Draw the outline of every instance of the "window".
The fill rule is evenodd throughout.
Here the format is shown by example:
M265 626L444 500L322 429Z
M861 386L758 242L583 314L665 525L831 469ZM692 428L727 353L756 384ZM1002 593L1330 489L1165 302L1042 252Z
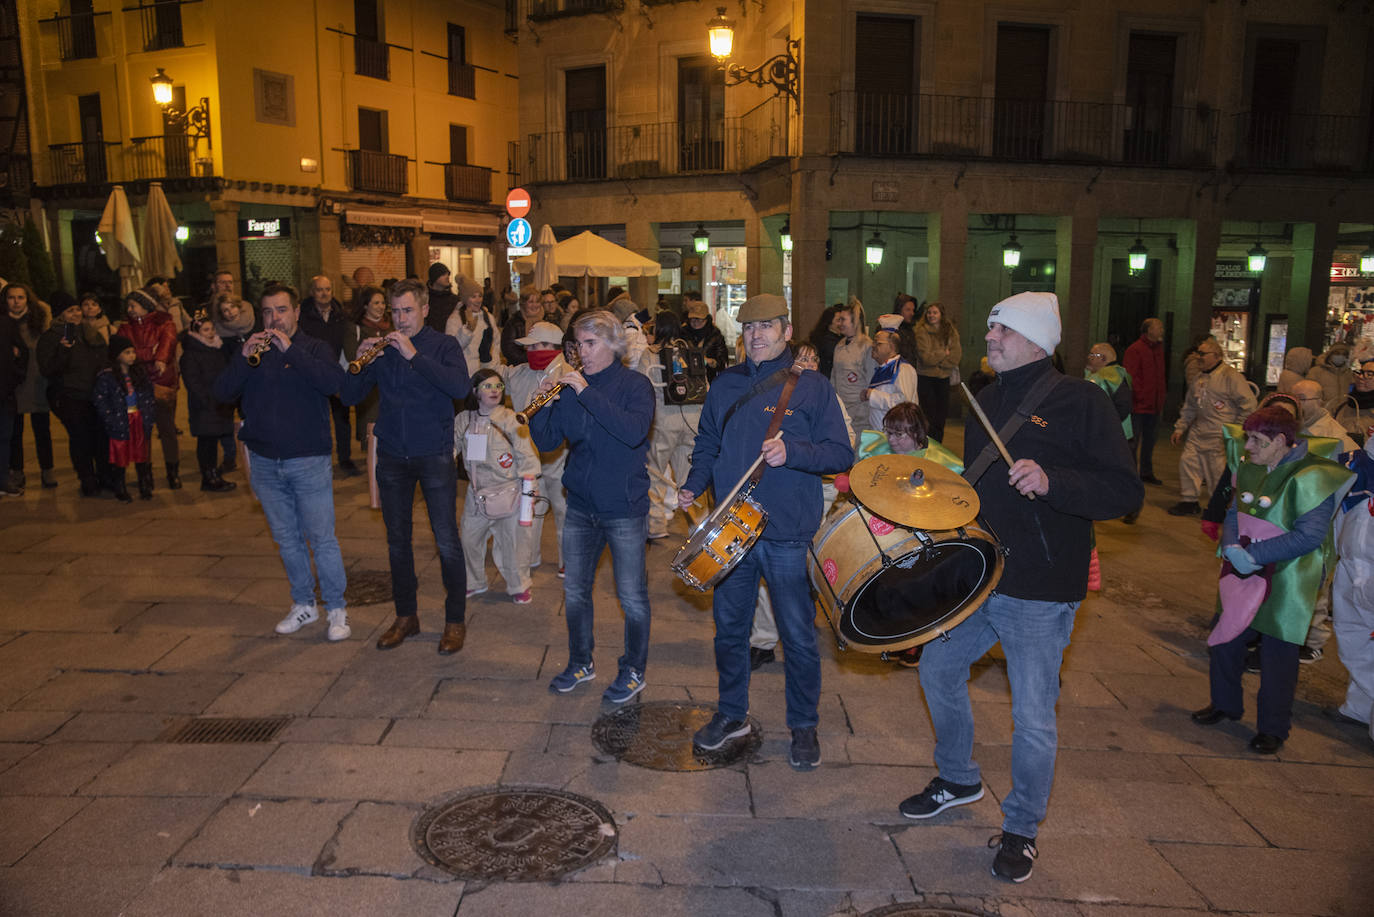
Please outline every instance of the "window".
M144 50L151 51L184 46L180 5L183 0L140 0L139 8L141 13L144 43Z
M73 180L95 183L105 183L108 174L103 133L101 104L99 92L78 97L78 114L81 132L81 161L84 167Z
M97 54L97 45L92 0L70 0L70 18L59 25L59 38L62 60L70 60L95 58Z
M389 49L383 38L377 0L354 0L355 24L355 74L385 80L389 79Z
M1043 158L1046 137L1046 122L1052 30L1048 26L1003 24L998 25L997 36L994 117L994 155L1004 158L1030 160Z
M388 152L387 111L377 110L359 107L358 112L359 138L359 148L363 150L382 153Z
M678 75L678 123L680 160L678 167L680 171L717 171L724 168L724 71L709 57L679 58Z
M447 26L448 32L448 94L471 99L475 98L475 68L466 61L466 51L465 28L450 22Z
M567 178L571 180L604 178L606 174L606 86L605 65L565 71L565 113Z
M918 108L917 77L920 67L920 20L907 17L857 15L855 32L854 117L856 151L875 155L912 153L916 151L917 112Z
M1170 154L1174 101L1175 73L1178 39L1175 35L1132 32L1130 36L1127 66L1126 99L1129 112L1123 152L1127 162L1152 163L1167 163Z
M449 162L453 164L468 164L468 159L467 151L468 147L468 128L463 125L457 125L451 124L449 134L450 145Z

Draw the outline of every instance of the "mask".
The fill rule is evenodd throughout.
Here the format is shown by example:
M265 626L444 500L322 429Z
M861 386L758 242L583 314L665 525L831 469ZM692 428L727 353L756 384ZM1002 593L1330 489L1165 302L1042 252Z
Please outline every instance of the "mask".
M1328 362L1333 365L1339 367L1344 366L1348 360L1344 355L1333 355L1328 358Z
M535 371L544 371L561 353L557 350L534 350L526 352L529 364Z

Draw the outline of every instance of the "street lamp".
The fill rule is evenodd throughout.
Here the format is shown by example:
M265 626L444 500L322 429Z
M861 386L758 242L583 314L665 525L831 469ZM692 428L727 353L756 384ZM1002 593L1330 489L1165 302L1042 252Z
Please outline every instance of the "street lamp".
M871 272L875 272L882 262L886 244L875 229L873 236L865 245L865 260Z
M1260 273L1264 271L1267 260L1267 252L1257 239L1255 246L1247 252L1248 263L1247 265L1250 272Z
M800 41L787 38L785 44L786 50L753 68L745 68L735 64L727 64L727 59L732 55L734 39L734 22L725 18L725 7L717 7L717 15L707 23L708 41L711 54L725 71L727 87L747 82L762 87L771 86L777 95L786 95L800 108L799 82L800 76Z
M1021 256L1022 246L1017 242L1014 230L1008 240L1002 247L1003 265L1006 270L1013 270L1019 265Z
M1360 255L1360 271L1364 273L1369 273L1374 272L1374 243L1368 248Z
M705 254L709 247L709 234L705 229L703 224L699 223L697 229L692 235L695 252L699 254Z
M187 135L193 138L193 150L201 138L205 138L208 146L212 149L210 105L208 97L201 97L197 105L189 110L181 110L172 106L174 96L173 89L174 81L160 66L154 76L150 77L155 102L162 108L167 125L183 128Z
M1139 274L1145 269L1148 259L1148 250L1144 245L1141 238L1137 237L1134 244L1128 251L1128 259L1129 269L1131 274Z
M790 229L790 218L785 221L780 232L780 244L782 252L791 252L793 247Z

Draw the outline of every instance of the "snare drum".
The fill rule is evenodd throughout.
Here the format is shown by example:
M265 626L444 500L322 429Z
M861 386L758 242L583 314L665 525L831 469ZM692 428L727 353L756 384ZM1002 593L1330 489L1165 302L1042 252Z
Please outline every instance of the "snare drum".
M670 566L686 584L699 591L710 589L733 569L757 540L767 521L767 511L749 495L750 488L738 493L729 504L721 504L697 526Z
M973 613L997 585L1003 570L1004 554L994 536L977 523L942 532L898 527L857 506L835 517L813 539L810 566L812 580L840 647L867 653L892 653L926 643L942 635Z

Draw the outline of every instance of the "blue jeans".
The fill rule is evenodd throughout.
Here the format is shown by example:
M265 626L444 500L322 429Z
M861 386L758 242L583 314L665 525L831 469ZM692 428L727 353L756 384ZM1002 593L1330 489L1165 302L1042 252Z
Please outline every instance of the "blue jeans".
M647 515L609 518L588 514L569 506L562 533L562 550L565 567L565 609L569 639L569 664L580 665L593 661L594 639L593 633L594 613L592 593L597 563L604 549L609 545L616 591L624 616L624 651L618 662L619 669L631 668L643 674L647 664L651 618L647 587L645 552L647 536Z
M786 721L789 729L817 726L821 676L814 622L815 612L806 572L807 542L759 540L714 590L713 611L715 626L714 652L718 675L719 710L732 719L742 719L749 711L750 652L749 638L762 576L767 582L777 628L784 651Z
M330 455L310 456L287 459L271 459L249 451L251 485L261 504L287 574L293 604L314 604L315 584L311 568L312 551L324 607L331 610L345 607L346 576L335 531L333 483Z
M423 494L440 561L441 577L446 591L445 620L449 623L463 622L465 618L466 573L456 513L457 479L453 455L447 453L405 458L395 456L378 449L376 475L387 538L394 603L397 617L417 615L417 582L412 544L414 490L418 483Z
M1078 603L1059 603L1018 599L994 592L973 614L949 632L949 640L938 639L926 644L919 669L920 680L936 734L934 756L940 777L952 783L969 785L981 782L980 769L972 759L974 726L967 685L971 665L998 642L1002 643L1011 688L1014 729L1012 748L1012 790L1003 801L1003 831L1034 838L1045 815L1053 780L1057 743L1056 704L1060 689L1059 674L1064 649L1069 645Z

